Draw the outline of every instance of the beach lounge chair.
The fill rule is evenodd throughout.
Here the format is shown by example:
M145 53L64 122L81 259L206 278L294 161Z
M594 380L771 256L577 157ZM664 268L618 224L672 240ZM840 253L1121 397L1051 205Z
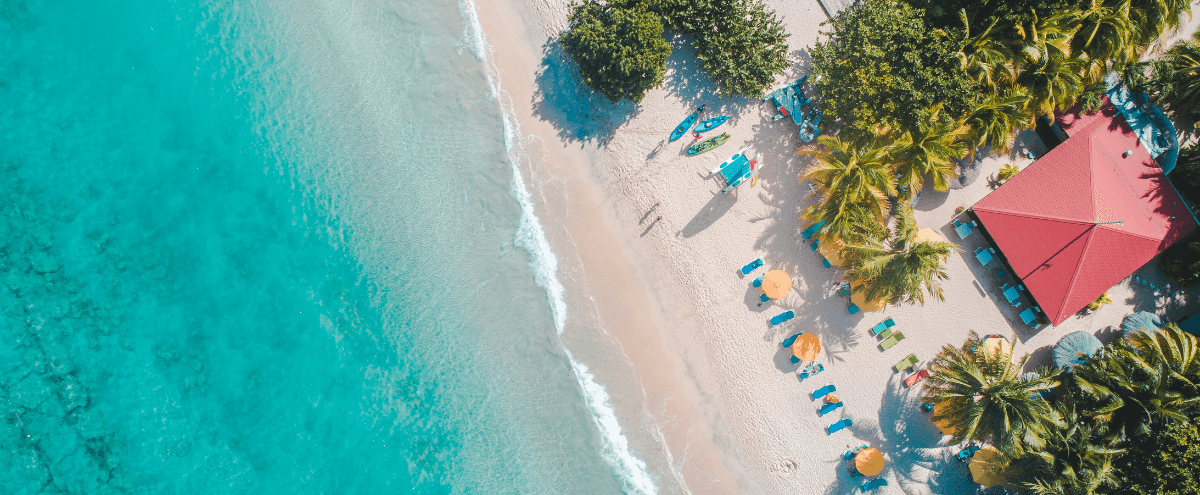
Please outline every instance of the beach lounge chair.
M926 402L921 405L921 409L926 412L932 412L935 408L934 404ZM924 371L926 370L921 370Z
M973 457L974 454L982 448L976 445L972 445L964 449L959 452L956 457L961 462L966 462Z
M854 449L848 451L843 454L843 460L850 460L857 456L857 454L868 447L868 445L862 445Z
M836 391L836 386L831 383L812 392L812 400L820 399L832 392Z
M759 296L760 302L765 303L771 300L771 298L769 297L764 293Z
M863 484L861 488L864 493L875 489L882 486L886 486L888 484L885 478L880 477L869 481Z
M786 348L787 347L791 347L794 343L797 338L805 332L799 332L785 339L781 342L781 346Z
M893 319L889 317L887 320L883 321L871 328L872 335L878 336L885 330L895 326L895 323Z
M824 370L823 364L817 363L809 366L803 370L798 374L801 380L806 379L814 375L819 373Z
M742 267L741 271L743 275L747 275L751 272L763 265L763 259L759 258L746 265Z
M823 257L822 258L822 263L825 268L832 268L832 266L831 262L827 259Z
M851 288L850 284L843 284L839 289L839 290L843 296L850 296L851 294Z
M930 371L927 369L922 369L916 373L904 379L905 386L910 388L916 384L921 381L926 377L930 375Z
M760 287L764 276L761 276L757 278L752 282L753 287L757 288Z
M845 404L840 401L833 403L828 403L821 407L819 411L819 415L823 416L843 406Z
M852 303L848 306L848 310L849 314L853 315L859 312L861 310L860 309L856 304Z
M819 246L819 240L814 240L810 245L811 250L815 252L818 250Z
M889 338L894 332L889 328L885 328L885 330L878 335L877 334L877 338L881 339L881 340Z
M795 316L794 311L790 310L773 317L770 320L772 325L777 325L783 322L787 321L791 319Z
M896 332L890 337L881 342L880 345L881 349L885 351L897 343L905 338L902 332Z
M911 367L919 362L919 359L914 354L910 354L909 356L898 362L894 365L894 369L896 372L900 372Z
M822 221L811 225L802 232L803 238L807 240L811 238L825 223L825 221Z
M836 422L828 427L828 434L832 434L845 428L852 425L852 419L847 417L840 420Z

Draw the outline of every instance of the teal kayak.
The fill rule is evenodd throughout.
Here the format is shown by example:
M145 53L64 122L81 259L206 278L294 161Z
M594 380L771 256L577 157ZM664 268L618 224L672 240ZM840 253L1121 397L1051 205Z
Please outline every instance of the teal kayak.
M699 133L711 130L719 126L729 119L729 116L720 116L711 118L701 122L695 127L694 132Z
M672 133L669 140L673 142L678 139L684 134L690 130L697 120L700 115L705 109L706 105L703 105L698 109L682 121Z
M731 136L728 132L723 134L708 138L695 144L688 150L688 154L691 155L700 154L718 147L726 142Z

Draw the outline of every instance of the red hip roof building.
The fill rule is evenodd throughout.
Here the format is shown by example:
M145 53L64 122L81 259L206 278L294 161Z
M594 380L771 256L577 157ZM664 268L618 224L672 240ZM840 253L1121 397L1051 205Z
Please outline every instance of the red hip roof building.
M1106 101L1095 115L1068 114L1059 117L1059 124L1067 131L1069 138L974 205L972 212L1052 324L1058 325L1194 229L1197 224L1191 212L1116 108Z

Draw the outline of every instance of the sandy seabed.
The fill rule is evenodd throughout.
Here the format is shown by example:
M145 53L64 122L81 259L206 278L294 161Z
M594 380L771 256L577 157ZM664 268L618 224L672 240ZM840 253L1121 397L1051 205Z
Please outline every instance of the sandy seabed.
M990 192L987 178L1008 162L1027 167L1024 151L1044 152L1031 131L1020 134L1012 154L985 158L980 178L965 188L941 192L926 188L915 206L918 227L933 228L963 249L949 258L944 300L849 315L840 270L824 268L801 234L800 212L816 198L796 179L812 160L794 153L802 147L791 119L773 121L770 105L754 100L718 98L686 41L676 40L664 86L649 92L641 104L611 104L584 92L554 40L566 24L567 0L478 0L479 16L522 133L531 142L537 165L527 180L534 183L545 223L560 226L549 234L559 256L569 258L563 269L597 310L593 316L603 335L563 335L571 347L593 346L582 358L609 389L623 426L634 432L638 417L651 417L655 439L630 438L631 448L645 458L666 457L673 478L658 481L661 492L833 494L858 493L866 478L849 476L842 453L860 445L871 445L886 453L885 485L873 494L955 494L976 492L966 466L953 458L961 447L949 444L920 409L921 385L908 389L891 366L911 354L922 360L918 370L946 344L960 345L970 332L1002 335L1015 343L1016 355L1031 354L1026 369L1052 365L1050 348L1064 335L1082 329L1109 343L1119 335L1114 328L1129 311L1153 311L1171 319L1187 316L1196 309L1180 295L1169 296L1129 277L1109 291L1115 303L1037 332L1020 322L1019 310L1002 297L995 266L981 267L971 252L986 241L977 233L960 240L953 230L956 207L968 207ZM775 87L808 72L808 48L816 42L827 14L816 0L767 2L786 22L793 65ZM704 103L710 108L704 116L731 115L731 120L715 131L733 134L728 143L704 155L688 156L689 136L651 153L685 115ZM746 145L764 159L758 183L725 195L709 170ZM781 340L800 331L818 334L825 349L817 359L826 370L801 382ZM790 295L760 307L752 279L772 268L784 269L794 280ZM883 352L869 328L890 316L907 338ZM832 383L846 406L821 417L811 391ZM1168 286L1153 261L1133 274L1162 288ZM759 257L766 266L746 277L738 269ZM825 428L846 416L854 425L830 435ZM797 317L776 327L768 319L790 309ZM1182 31L1195 31L1195 18Z

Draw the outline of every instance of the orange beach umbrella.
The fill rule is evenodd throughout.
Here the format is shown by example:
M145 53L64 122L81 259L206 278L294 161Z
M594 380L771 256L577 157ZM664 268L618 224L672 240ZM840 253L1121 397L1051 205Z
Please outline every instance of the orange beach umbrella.
M792 282L790 278L783 270L776 269L770 271L764 275L761 286L763 291L766 296L772 299L779 299L785 296L791 290Z
M821 238L818 247L818 252L824 256L832 265L840 266L842 262L840 255L841 250L845 247L843 242L838 239L833 239Z
M860 451L855 458L855 467L858 472L866 476L874 476L879 474L885 466L885 460L881 451L874 448L867 448Z
M1007 460L998 450L991 446L982 449L973 455L969 465L973 480L987 489L1002 482L1004 478L1004 471L1008 464Z
M933 418L937 418L943 414L945 410L945 401L934 402L934 409L930 421L945 435L952 436L956 434L957 430L953 425L952 421L948 418L943 418L936 420Z
M863 311L869 312L882 310L885 305L881 300L866 301L864 293L860 291L852 292L851 301Z
M1006 361L1011 359L1012 351L1013 347L1011 342L1002 337L989 337L984 339L981 348L985 356L992 356L1000 354L1000 361Z
M795 356L802 361L810 361L814 360L822 349L819 338L815 334L806 332L797 337L792 347L792 351Z
M948 242L945 238L932 228L923 228L919 229L915 237L915 242Z

